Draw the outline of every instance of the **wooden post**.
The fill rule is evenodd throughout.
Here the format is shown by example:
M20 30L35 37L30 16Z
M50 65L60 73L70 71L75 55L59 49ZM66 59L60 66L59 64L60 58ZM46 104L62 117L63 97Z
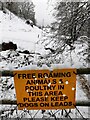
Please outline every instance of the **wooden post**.
M0 100L0 104L5 105L17 105L17 101L15 100ZM76 101L76 105L74 106L88 106L89 108L90 104L90 100L86 101Z
M76 75L81 74L90 74L90 68L81 68L76 70L78 71L75 73ZM14 77L13 72L14 71L5 70L4 71L0 71L0 76L9 76Z

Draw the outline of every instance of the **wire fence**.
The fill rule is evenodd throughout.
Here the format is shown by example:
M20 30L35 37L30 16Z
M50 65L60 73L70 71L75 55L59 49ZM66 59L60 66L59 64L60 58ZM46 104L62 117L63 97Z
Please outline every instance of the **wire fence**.
M17 101L16 100L2 99L0 101L0 117L1 119L6 118L15 118L19 119L26 118L36 119L37 118L52 119L58 120L59 118L61 119L66 118L72 120L74 118L76 118L85 119L85 120L89 118L90 116L89 109L90 111L90 102L89 98L88 101L76 101L76 104L74 105L75 107L75 109L71 109L55 110L29 110L25 109L21 110L18 110L17 103ZM90 68L84 68L80 69L77 69L77 72L75 73L76 75L81 74L90 74ZM9 76L13 77L14 75L13 76L13 71L0 71L0 75L5 77Z
M2 117L0 117L1 119L6 118L20 118L18 119L27 118L33 118L31 119L38 118L43 118L48 119L52 118L56 120L60 119L58 118L62 119L65 118L69 118L71 120L74 118L79 118L83 120L85 120L90 117L88 116L89 114L89 108L87 112L88 115L83 114L81 110L83 108L79 109L81 108L75 106L75 109L71 109L65 110L67 109L59 110L25 110L27 109L22 110L18 110L17 105L16 106L14 105L10 105L12 106L8 106L7 109L4 109L0 111L0 115ZM86 109L85 107L84 109Z

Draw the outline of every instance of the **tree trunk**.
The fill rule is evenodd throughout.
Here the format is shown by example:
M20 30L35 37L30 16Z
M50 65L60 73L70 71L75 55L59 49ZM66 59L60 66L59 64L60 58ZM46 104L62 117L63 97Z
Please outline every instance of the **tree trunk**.
M4 6L2 1L1 4L1 10L4 10Z

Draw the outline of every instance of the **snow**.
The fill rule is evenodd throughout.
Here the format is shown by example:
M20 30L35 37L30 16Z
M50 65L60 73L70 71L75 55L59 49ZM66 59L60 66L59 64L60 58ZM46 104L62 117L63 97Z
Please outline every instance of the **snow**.
M68 47L67 50L63 53L64 61L64 62L58 64L54 62L54 64L50 64L50 66L46 65L48 64L48 62L45 58L50 51L46 51L44 48L45 44L40 44L42 43L37 41L40 41L45 38L41 36L43 31L35 26L33 27L32 27L24 22L26 21L19 18L13 14L9 12L7 13L9 14L4 14L1 10L0 13L0 45L2 42L6 42L11 41L16 44L17 44L18 48L18 50L28 50L32 53L34 52L35 54L31 54L32 56L25 55L28 57L31 62L30 65L25 66L24 67L22 63L22 67L20 66L22 62L24 62L25 61L24 56L24 54L20 54L20 56L15 56L16 53L13 51L10 52L9 50L0 52L0 55L7 59L7 60L0 61L0 69L3 70L12 70L17 69L21 70L32 69L50 69L48 70L63 68L75 68L86 67L88 66L84 60L85 56L82 55L84 50L87 48L87 45L83 43L83 46L78 43L75 44L76 49L71 52L73 53L68 53ZM83 91L81 86L82 86L78 81L79 78L77 76L77 84L76 88L77 92L76 93L76 100L88 100L87 96L84 91ZM11 90L11 89L7 92L2 92L0 87L0 96L3 96L2 98L15 99L15 89ZM14 78L8 77L10 78L2 77L2 82L6 81L7 78L8 80L7 86L8 85L14 84L13 79ZM80 108L79 106L80 111L82 111L83 115L86 117L88 117L88 108ZM73 114L71 114L72 117L76 117L76 114L74 110L73 109ZM41 67L36 64L41 62L44 63ZM40 110L36 117L39 118L39 117L41 118ZM10 58L8 60L7 58L8 54L11 54ZM39 59L40 55L44 57L44 59ZM32 110L30 114L34 114L36 112ZM71 60L70 56L71 54L72 58ZM11 15L11 21L10 18L10 13ZM80 60L81 56L83 56L82 59L81 58ZM0 82L0 86L3 86L1 84ZM52 58L53 58L52 54L51 57ZM2 108L1 106L0 110ZM56 56L59 57L61 56ZM13 58L13 62L12 60ZM88 78L87 76L86 78ZM46 38L47 40L47 37ZM37 54L38 53L40 54ZM1 97L0 98L1 100ZM28 115L27 116L28 118Z
M0 18L3 18L1 19L0 28L1 30L0 31L4 32L3 33L2 36L0 40L0 43L4 41L6 42L11 41L15 43L17 43L17 45L18 47L27 48L27 50L30 50L35 51L35 44L38 40L38 34L40 37L41 33L41 30L35 26L33 28L29 25L25 24L25 20L23 20L19 18L16 16L13 15L15 14L11 14L11 21L10 18L10 13L8 14L3 14L2 10L1 12L0 10Z

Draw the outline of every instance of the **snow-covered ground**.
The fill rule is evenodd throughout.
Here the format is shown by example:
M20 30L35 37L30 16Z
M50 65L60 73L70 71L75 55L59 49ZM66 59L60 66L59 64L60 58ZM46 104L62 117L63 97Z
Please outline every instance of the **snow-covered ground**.
M0 42L0 43L4 41L6 42L11 41L17 44L17 46L23 48L31 51L31 50L35 51L35 46L36 48L35 44L38 40L38 36L41 37L41 30L35 26L33 28L29 25L28 25L24 22L26 21L19 18L13 14L11 12L11 21L10 19L10 15L9 10L8 12L7 10L8 14L3 14L2 10L1 12L0 10L0 21L1 19L0 26L0 30L2 34L0 34L1 37Z
M25 24L25 21L19 18L13 14L11 14L11 21L10 18L10 14L7 10L8 14L6 14L1 11L0 12L0 45L2 42L6 42L11 41L16 44L17 44L18 48L19 49L15 52L16 51L8 51L10 50L0 52L2 59L0 62L0 69L2 70L6 70L6 69L10 70L17 69L42 69L49 68L47 69L60 68L65 68L72 67L74 68L87 67L87 65L82 56L83 52L87 47L87 45L85 44L81 45L75 44L76 49L70 54L69 55L67 49L63 54L64 60L65 60L64 62L59 64L58 66L57 61L55 65L51 65L51 67L48 67L46 64L47 60L46 62L45 56L51 51L45 51L44 46L46 44L41 44L41 42L37 42L43 39L42 33L44 32L42 30L37 27L36 26L32 27L29 25ZM88 98L85 92L83 91L81 83L78 82L79 77L77 77L77 81L76 96L76 100L88 100ZM6 98L9 99L15 99L15 89L11 89L7 92L3 91L5 92L0 91L0 99ZM2 77L0 81L0 86L2 86L2 83L5 83L5 81L8 81L7 85L10 86L8 85L14 84L13 82L13 78L9 77L9 78ZM88 116L88 106L87 108L81 107L78 108L86 119ZM27 55L20 53L17 57L18 51L19 50L28 50L32 53L35 53L33 54ZM40 58L38 57L43 56L43 63L44 63L42 67L37 67L36 62L40 62ZM73 113L69 115L71 115L71 117L76 117L79 116L75 114L77 114L73 109ZM39 112L37 115L37 117L42 117ZM31 111L31 114L34 114L34 111ZM50 59L53 59L52 55ZM28 58L28 62L26 59L24 58ZM61 56L57 56L57 58L59 57ZM1 110L2 108L2 107L0 108ZM9 54L9 59L8 57ZM72 60L71 58L72 55ZM33 66L34 63L34 68ZM81 60L80 58L81 56ZM85 56L84 57L85 59ZM1 87L0 88L1 90Z

